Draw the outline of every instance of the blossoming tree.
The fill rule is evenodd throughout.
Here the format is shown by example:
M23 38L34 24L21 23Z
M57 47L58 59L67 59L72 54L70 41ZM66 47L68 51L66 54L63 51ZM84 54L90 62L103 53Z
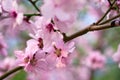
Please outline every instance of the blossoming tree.
M0 0L0 58L0 63L1 61L0 70L0 80L18 80L17 76L26 75L23 77L18 78L21 80L23 79L27 80L98 80L96 75L102 73L104 74L108 72L109 66L118 64L120 67L120 47L117 34L115 32L119 31L120 23L120 0ZM109 45L109 43L115 43L116 41L117 45ZM20 75L16 75L21 71L22 70L24 71ZM107 34L109 34L116 34L113 36ZM117 46L119 46L117 51ZM110 29L112 28L117 30Z

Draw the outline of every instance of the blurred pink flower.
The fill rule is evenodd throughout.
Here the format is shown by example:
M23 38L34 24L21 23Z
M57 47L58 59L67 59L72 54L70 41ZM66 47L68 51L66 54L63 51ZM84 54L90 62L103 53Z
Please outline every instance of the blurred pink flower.
M17 0L2 0L1 2L2 12L1 17L2 17L4 18L0 20L1 27L0 28L0 29L4 31L4 33L9 34L13 36L15 36L22 30L28 31L29 32L33 32L32 27L33 26L32 21L27 19L27 17L24 17L23 13L24 12L20 10L20 6L19 8L18 5Z
M41 8L41 9L43 16L45 16L47 18L52 18L56 17L61 21L65 21L70 20L72 16L76 16L76 14L80 6L80 1L78 0L73 0L75 1L71 0L67 1L69 0L44 0L44 4Z
M15 58L11 57L6 57L5 59L1 60L0 70L1 68L2 70L2 68L6 70L6 71L12 69L14 66L15 68Z
M7 45L4 39L2 34L0 32L0 54L4 55L5 57L8 53L7 52Z
M80 80L90 80L90 69L89 68L84 66L81 66L77 69Z
M108 13L107 18L108 19L109 19L117 15L118 14L116 10L112 10Z
M3 13L4 12L9 14L9 19L14 22L11 23L13 23L13 27L17 27L16 26L21 24L23 20L23 13L18 10L18 5L16 0L3 0L1 4L3 9Z
M119 45L116 53L114 53L113 58L113 60L119 64L119 66L120 68L120 66L119 62L120 64L120 45Z
M0 66L0 75L2 75L6 72L14 68L15 68L16 64L15 66L15 58L11 57L7 57L2 60L0 60L1 65ZM5 79L8 80L9 80L10 77L9 77L7 78Z
M82 64L84 64L90 68L93 69L100 69L104 67L106 60L105 56L103 55L98 51L93 51L89 53L88 57L86 57L86 59L84 63Z
M116 2L119 8L120 8L120 0L116 0Z
M72 16L71 19L70 19L67 21L61 21L56 17L53 19L56 31L57 30L59 30L64 33L68 32L72 26L72 25L75 20L75 16Z

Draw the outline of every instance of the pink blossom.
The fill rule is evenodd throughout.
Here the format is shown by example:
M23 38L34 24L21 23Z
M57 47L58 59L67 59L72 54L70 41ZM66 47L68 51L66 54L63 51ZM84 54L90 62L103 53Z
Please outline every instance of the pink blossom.
M33 24L31 23L32 21L27 19L27 17L24 17L23 12L24 11L20 11L20 8L18 6L17 0L3 0L1 1L2 13L2 17L4 17L4 19L0 20L1 28L6 34L10 34L11 35L12 34L14 36L18 34L21 30L25 30L33 33L33 29L32 28Z
M0 54L1 54L5 56L7 55L7 44L6 44L2 34L0 32Z
M36 34L36 38L38 36L42 38L45 37L45 35L50 38L52 34L53 35L54 32L54 25L51 23L51 19L45 19L44 17L37 17L37 19L35 20L35 22L33 23L35 25L33 29L34 29L34 33ZM42 34L41 34L42 33ZM50 36L50 37L49 36Z
M117 15L117 11L116 10L112 10L108 13L107 18L107 19L111 18Z
M71 20L65 21L60 21L56 16L53 20L55 25L55 29L58 30L59 30L64 33L68 32L70 28L71 28L73 24L72 24L75 20L75 16L73 16L69 19Z
M1 60L0 61L1 65L0 66L0 75L4 74L5 72L14 68L15 66L15 58L11 57L6 57L5 59Z
M46 46L44 49L44 46L42 42L43 42L42 39L37 40L33 39L27 41L27 46L25 50L26 51L17 51L15 52L17 59L17 64L19 64L19 66L23 66L26 68L24 68L27 72L31 72L36 73L41 71L39 70L47 71L45 70L50 70L56 67L58 68L61 67L65 67L67 64L67 58L69 57L70 53L72 53L74 49L74 44L73 42L65 43L64 42L60 40L58 43L58 41L54 42L52 46L48 45L50 46L46 48Z
M41 38L47 40L49 40L50 43L52 41L59 37L60 38L62 39L63 37L60 33L56 31L57 32L53 31L57 28L56 27L51 21L51 19L47 19L43 17L36 17L38 18L34 21L36 22L32 24L36 25L32 27L35 27L33 28L34 32L34 34L30 34L30 36L36 39Z
M59 80L57 79L64 80L77 80L76 77L74 77L72 73L69 69L63 68L65 69L56 69L52 71L52 72L48 74L48 80ZM58 73L59 73L59 74L58 75ZM69 77L68 78L68 76L69 76Z
M67 1L68 0L44 0L44 4L41 8L41 9L43 16L47 17L48 18L52 18L56 17L61 21L65 21L71 19L71 16L75 16L77 11L78 11L78 10L80 6L79 7L80 1L78 0L73 0L75 1L71 0Z
M46 72L41 72L38 74L34 74L28 73L27 78L27 80L49 80L49 75L48 77L49 72L48 71Z
M34 34L31 34L30 32L30 36L39 42L42 42L43 47L42 48L43 51L46 51L51 49L50 45L51 46L53 45L51 44L55 41L64 39L63 38L63 36L60 32L56 31L53 30L55 30L55 26L52 22L51 24L51 20L48 19L48 20L43 17L38 17L36 20L34 25L35 25L33 29L34 30Z
M53 53L55 58L56 56L56 67L59 67L57 68L61 67L65 67L67 65L66 61L70 54L71 52L72 54L75 47L74 46L74 42L66 43L62 42L64 41L58 41L60 42L56 42L52 45L54 46L54 50Z
M43 73L41 72L40 74L36 75L30 74L28 75L28 79L26 80L59 80L57 79L62 80L78 80L80 79L76 79L76 78L70 70L66 68L62 69L64 68L60 69L62 68L58 69L55 69L49 72ZM68 78L68 76L69 76L69 77Z
M41 70L46 70L47 68L47 64L45 60L45 54L46 56L45 52L44 52L40 50L38 50L39 48L37 44L38 44L38 42L34 40L30 40L27 42L27 46L25 50L26 51L17 51L15 52L17 59L17 64L19 64L19 66L24 66L24 69L28 72L36 73L40 71Z
M120 0L117 0L116 2L119 8L120 8Z
M8 34L14 36L18 35L20 32L20 31L24 31L28 32L33 33L33 26L35 25L33 25L31 20L27 20L27 18L26 17L22 17L22 20L19 16L23 15L21 13L16 15L18 15L18 18L12 17L10 16L0 21L1 26L0 29L3 30L6 35ZM20 18L20 22L19 20ZM16 14L16 13L15 12L15 14ZM17 22L17 23L16 24L16 22Z
M109 1L105 0L94 0L94 2L98 5L96 6L100 6L99 7L106 4L107 5L109 4L107 2Z
M12 26L13 28L16 27L16 26L21 24L23 20L23 13L18 10L18 5L16 0L2 0L1 6L2 4L3 13L7 13L5 14L9 13L8 14L9 17L8 17L11 22L12 20Z
M84 64L90 68L93 69L99 69L104 67L106 60L105 56L104 56L98 51L92 51L94 52L89 52L91 53L87 56L89 57L86 57L86 59L84 63L82 64Z
M14 66L15 68L15 58L11 57L7 57L2 61L1 62L2 65L0 65L0 68L5 68L3 69L9 70L13 68Z
M116 53L114 53L113 58L113 60L119 64L119 67L120 67L119 61L120 63L120 45L119 45Z
M90 69L89 68L84 66L80 66L77 70L78 74L80 79L78 80L90 80Z
M47 24L46 20L44 23L44 19L41 17L40 19L39 17L38 23L36 20L35 35L33 34L30 35L35 39L32 39L28 41L27 42L27 47L24 52L18 51L20 52L15 52L19 54L26 53L25 55L19 55L22 56L22 57L20 57L21 58L24 56L27 54L30 56L32 56L31 58L27 57L30 59L30 62L32 58L33 60L33 56L36 55L36 54L38 55L43 54L44 56L44 53L48 55L43 59L41 60L44 60L44 64L41 65L46 65L46 63L52 67L54 67L54 65L57 67L65 67L66 65L66 63L65 62L70 52L71 54L74 49L74 45L73 41L72 43L64 43L63 39L62 41L63 37L58 33L60 32L54 32L54 30L51 30L51 26L53 28L54 26L55 25L49 22ZM23 60L22 61L22 65L25 66L24 62L24 58L19 60ZM43 22L39 23L39 20ZM19 58L19 56L18 55L17 57ZM17 61L20 62L21 62L21 61ZM49 64L52 63L54 64ZM34 49L33 47L34 45Z

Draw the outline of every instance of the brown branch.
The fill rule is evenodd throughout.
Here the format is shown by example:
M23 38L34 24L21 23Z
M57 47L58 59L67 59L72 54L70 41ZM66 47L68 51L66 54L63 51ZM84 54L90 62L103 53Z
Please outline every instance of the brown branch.
M97 21L96 24L99 24L106 16L110 11L115 3L117 1L115 0L114 1L106 12L103 16L104 17L100 18L101 19Z
M112 6L112 4L110 0L107 0L110 6Z
M2 80L8 76L24 68L20 66L18 67L17 67L7 72L1 76L0 75L0 80Z
M75 38L85 34L91 31L95 31L107 29L117 27L119 26L114 26L114 27L110 25L112 24L109 23L107 24L101 25L97 25L93 24L84 29L81 30L69 36L64 35L64 41L66 42L71 40Z
M99 24L101 25L105 24L119 17L120 17L120 14L119 14L115 16Z

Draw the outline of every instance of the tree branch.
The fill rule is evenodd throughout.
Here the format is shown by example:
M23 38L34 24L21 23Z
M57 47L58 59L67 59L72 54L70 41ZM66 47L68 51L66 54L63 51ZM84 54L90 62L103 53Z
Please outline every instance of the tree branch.
M114 17L107 20L99 24L101 25L105 24L119 17L120 17L120 14L119 14L115 16Z
M107 29L117 27L119 26L114 26L114 27L110 25L112 24L109 23L107 24L101 25L97 25L93 24L84 29L81 30L69 36L64 35L64 41L66 42L71 40L75 38L85 34L91 31L95 31Z
M20 70L24 68L20 66L18 67L17 67L7 72L1 76L0 75L0 80L2 80L13 73L18 72L16 71Z
M110 11L115 3L117 1L115 0L114 1L106 12L101 19L96 22L96 24L99 24L106 16ZM110 0L108 0L108 1L109 1Z

